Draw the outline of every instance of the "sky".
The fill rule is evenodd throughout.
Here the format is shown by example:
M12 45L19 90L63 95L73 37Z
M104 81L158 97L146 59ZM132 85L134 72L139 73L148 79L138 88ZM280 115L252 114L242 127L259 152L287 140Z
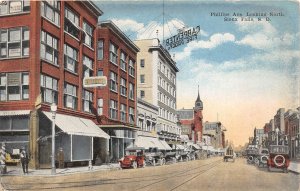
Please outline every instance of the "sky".
M253 134L254 127L261 128L273 118L279 108L295 109L300 106L299 97L299 80L298 76L300 60L299 1L246 1L242 0L214 1L181 1L177 0L153 1L105 1L101 0L94 3L105 13L100 17L100 21L111 20L132 40L139 39L159 38L161 42L165 39L177 34L178 29L200 26L200 31L197 38L193 41L169 50L171 55L175 56L175 60L180 71L177 74L177 109L192 109L198 93L197 88L199 84L200 96L204 106L203 115L205 121L221 121L226 128L226 139L233 141L234 145L244 145ZM253 21L245 21L247 12L252 15ZM229 16L214 16L219 14ZM227 21L232 18L237 21Z

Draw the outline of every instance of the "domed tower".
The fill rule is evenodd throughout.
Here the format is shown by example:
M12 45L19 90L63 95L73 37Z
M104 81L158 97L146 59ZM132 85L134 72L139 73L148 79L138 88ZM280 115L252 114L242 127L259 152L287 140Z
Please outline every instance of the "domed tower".
M200 98L199 88L199 84L198 86L198 96L195 102L194 111L194 132L195 137L194 138L195 142L202 142L203 125L202 122L203 117L202 113L203 109L203 103Z

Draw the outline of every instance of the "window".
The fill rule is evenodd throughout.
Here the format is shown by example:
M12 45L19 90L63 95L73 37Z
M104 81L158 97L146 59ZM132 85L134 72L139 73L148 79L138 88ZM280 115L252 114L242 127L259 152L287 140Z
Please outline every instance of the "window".
M121 121L126 122L126 105L122 104L119 106L121 106L120 111L121 117L120 115Z
M142 90L140 92L140 98L144 98L145 96L145 92L146 91Z
M103 76L104 74L103 75L103 70L102 69L97 71L97 76Z
M1 38L0 39L0 56L1 58L5 58L22 57L29 56L29 31L28 27L17 27L19 28L0 29Z
M66 69L72 72L77 73L78 67L78 51L75 49L66 44L64 46L64 61L65 69Z
M77 87L73 85L66 83L65 82L64 95L64 107L68 108L77 109Z
M127 55L123 52L121 52L120 62L120 66L122 70L126 71L127 63L126 64Z
M118 58L117 54L117 50L118 50L116 46L112 43L110 43L110 57L109 61L113 62L112 63L117 65L117 56Z
M127 95L126 80L122 78L121 78L120 82L121 80L120 87L120 91L121 95L126 97Z
M65 21L64 30L68 33L75 37L75 38L79 39L80 30L79 27L79 17L72 11L68 8L66 6L65 11Z
M134 108L130 107L129 108L129 120L128 120L130 124L134 124L134 119L135 117L134 112Z
M83 77L89 77L93 76L93 60L88 57L84 55L83 58Z
M131 83L129 83L129 98L133 100L134 100L134 85Z
M131 59L129 59L129 66L128 68L129 72L129 76L130 74L133 78L135 75L135 65L134 67L135 64L133 60Z
M84 20L83 25L83 29L85 33L85 37L84 42L85 44L92 48L94 44L93 41L93 29L94 31L93 27L86 22Z
M117 110L118 112L117 107L117 101L113 100L110 100L110 118L113 119L117 119Z
M145 61L146 60L142 59L140 61L140 67L143 68L145 67Z
M41 84L41 89L42 101L48 103L58 103L58 80L55 79L49 76L43 75L41 75L40 86Z
M110 90L117 92L117 84L118 86L117 81L117 74L113 72L110 72Z
M58 65L58 40L51 35L44 31L42 31L41 34L41 58L42 58L56 65Z
M27 73L1 73L0 76L0 101L4 101L9 100L13 101L16 100L28 100L29 98L29 74Z
M103 99L101 98L97 100L97 106L98 108L97 109L98 115L103 115Z
M58 26L60 26L60 2L55 0L51 0L53 1L41 1L41 16L45 18L53 23Z
M83 89L82 94L82 110L86 112L90 112L92 111L93 99L93 93Z
M1 5L0 6L0 16L5 15L16 14L24 12L29 12L30 10L30 1L28 0L9 1L6 0L4 1L0 1Z
M140 75L140 83L145 83L145 75Z
M97 53L98 60L103 60L103 54L104 48L104 44L103 40L98 40L98 44Z

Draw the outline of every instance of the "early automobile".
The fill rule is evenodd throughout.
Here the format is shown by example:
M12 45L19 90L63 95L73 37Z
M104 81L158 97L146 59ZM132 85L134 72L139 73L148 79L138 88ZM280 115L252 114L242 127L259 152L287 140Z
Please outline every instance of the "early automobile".
M145 162L145 158L144 154L145 148L141 147L130 147L125 149L126 155L119 160L120 167L123 169L124 168L133 168L135 169L139 167L145 167L146 163Z
M164 165L166 161L164 157L163 151L162 153L157 147L150 147L147 151L146 153L145 151L145 157L146 163L151 165L156 166L158 164L160 165Z
M225 151L224 156L223 158L224 162L228 162L229 159L231 159L234 163L235 159L234 152L232 146L228 146Z
M249 147L246 149L246 153L247 161L250 165L251 164L255 163L255 160L258 154L258 149L255 147Z
M269 158L267 162L269 172L273 168L281 169L284 170L282 171L287 173L288 171L288 167L290 163L289 150L288 146L282 145L270 145L269 154Z
M257 154L255 161L256 161L255 163L259 166L257 167L262 167L267 166L267 162L269 158L269 150L266 148L260 148L258 151L258 156Z

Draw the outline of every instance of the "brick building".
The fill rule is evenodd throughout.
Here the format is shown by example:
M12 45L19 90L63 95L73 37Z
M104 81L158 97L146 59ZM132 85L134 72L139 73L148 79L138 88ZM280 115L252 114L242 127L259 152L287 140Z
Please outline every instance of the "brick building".
M136 74L136 59L139 49L112 21L104 21L99 24L97 30L98 51L97 72L97 76L106 76L108 80L108 84L107 87L99 88L97 90L98 114L101 118L100 127L111 136L109 143L110 159L116 161L124 155L124 149L133 142L136 135Z
M71 162L92 160L95 151L94 147L106 142L109 136L98 127L100 120L97 116L98 105L97 100L99 92L92 88L84 88L82 81L84 77L94 76L97 71L96 57L97 53L97 29L98 17L102 15L102 11L90 1L23 1L7 1L7 4L1 4L0 15L0 48L0 142L7 142L8 152L25 146L31 155L31 165L36 168L50 166L51 144L51 127L52 115L49 111L52 103L57 103L56 126L56 150L60 147L64 148L65 161Z

